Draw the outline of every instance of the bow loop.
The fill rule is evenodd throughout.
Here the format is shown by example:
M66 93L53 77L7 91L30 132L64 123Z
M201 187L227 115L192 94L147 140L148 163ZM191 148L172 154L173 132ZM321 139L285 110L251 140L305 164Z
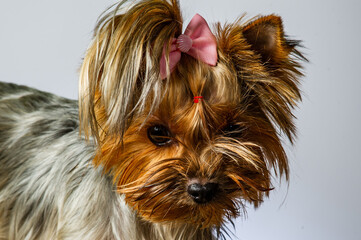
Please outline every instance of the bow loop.
M179 36L178 38L174 38L170 47L169 60L169 68L171 72L172 72L181 58L181 54L182 52L191 56L211 66L215 66L217 62L217 46L215 37L212 33L205 19L198 14L196 14L192 19L186 29L184 33ZM161 77L163 79L167 77L167 70L165 58L165 52L166 46L164 46L162 56L160 63L160 67Z

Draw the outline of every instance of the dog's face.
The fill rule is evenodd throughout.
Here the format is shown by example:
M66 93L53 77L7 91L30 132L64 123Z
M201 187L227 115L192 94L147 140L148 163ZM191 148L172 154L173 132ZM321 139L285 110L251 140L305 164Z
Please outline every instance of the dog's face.
M209 66L187 55L183 55L174 72L165 80L160 79L158 62L164 43L156 37L162 35L161 29L147 27L159 11L163 11L164 19L156 19L153 24L168 21L167 26L174 22L181 23L178 6L175 0L170 4L164 0L137 4L127 14L117 16L102 26L83 64L81 80L85 91L80 91L81 116L86 134L89 125L99 144L99 150L94 160L95 165L100 165L113 176L119 192L125 194L125 199L144 219L154 222L178 222L195 224L204 227L220 227L225 220L229 220L239 215L246 201L257 207L272 188L271 171L288 177L287 159L279 138L279 129L292 140L295 131L291 110L300 98L296 77L300 75L298 63L289 55L298 53L295 48L297 43L285 39L280 18L275 16L260 18L245 25L235 24L217 28L218 61L216 67ZM141 36L140 47L124 50L128 43L139 40L136 36ZM169 37L180 34L178 26ZM193 98L197 96L203 96L197 103ZM130 27L130 23L139 25L138 31L135 26ZM133 66L127 65L127 56L128 60Z

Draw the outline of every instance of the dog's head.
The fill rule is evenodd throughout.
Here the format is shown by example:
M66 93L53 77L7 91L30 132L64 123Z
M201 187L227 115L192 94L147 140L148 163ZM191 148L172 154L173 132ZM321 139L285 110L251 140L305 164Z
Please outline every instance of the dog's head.
M288 162L279 136L283 131L292 143L295 133L292 110L301 97L298 85L302 56L297 50L298 42L287 39L284 34L281 19L277 16L261 17L243 24L238 21L233 24L215 26L218 61L213 67L184 53L173 71L167 71L169 75L163 79L160 75L160 60L165 50L168 54L170 42L182 33L182 20L177 0L147 0L136 3L121 14L118 8L100 20L92 43L85 57L80 76L80 118L85 135L94 137L100 147L94 160L95 165L100 165L112 176L119 192L125 194L126 202L135 209L141 217L152 222L179 222L195 224L201 227L220 227L222 223L239 215L246 201L257 207L272 188L271 173L288 178ZM199 95L203 98L195 101Z

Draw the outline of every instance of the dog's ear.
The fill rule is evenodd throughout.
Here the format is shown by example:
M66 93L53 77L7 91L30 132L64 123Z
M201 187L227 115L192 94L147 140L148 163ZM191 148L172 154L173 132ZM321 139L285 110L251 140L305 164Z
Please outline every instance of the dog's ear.
M282 21L280 17L272 15L269 16L263 17L258 19L247 24L243 29L243 35L248 43L250 44L251 49L260 55L263 63L267 65L277 64L281 64L283 60L288 58L288 56L292 50L296 46L289 41L287 41L284 35Z
M182 20L177 0L150 0L148 1L138 1L129 7L121 4L127 1L123 1L100 20L95 30L94 39L87 51L80 72L79 100L81 128L87 137L91 135L102 142L101 135L115 135L120 137L135 116L147 108L155 109L161 98L164 83L159 76L159 61L165 43L171 41L174 36L180 34L182 29Z
M301 68L302 61L306 60L298 50L300 45L298 41L288 39L284 34L281 17L270 15L271 16L262 17L242 25L238 22L222 27L218 24L218 39L219 49L224 61L231 65L235 70L238 79L241 83L243 96L242 100L245 104L258 108L249 112L260 112L266 120L267 119L286 134L292 143L296 130L293 121L294 116L291 111L301 99L299 87L299 79L302 75Z

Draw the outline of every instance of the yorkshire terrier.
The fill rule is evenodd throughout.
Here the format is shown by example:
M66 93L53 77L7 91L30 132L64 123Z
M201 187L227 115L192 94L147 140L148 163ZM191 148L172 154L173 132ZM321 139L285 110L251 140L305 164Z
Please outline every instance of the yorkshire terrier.
M273 15L222 25L216 23L213 33L204 18L196 14L182 34L182 18L177 0L144 0L125 7L124 1L99 20L92 43L87 51L80 70L79 103L23 86L0 82L0 240L84 239L89 240L125 240L216 239L224 236L224 225L245 212L245 203L258 207L273 188L271 182L272 176L288 178L289 170L287 158L281 142L281 134L293 142L296 130L292 110L301 99L299 80L302 75L301 64L305 59L299 51L300 42L288 39L283 30L281 18Z

